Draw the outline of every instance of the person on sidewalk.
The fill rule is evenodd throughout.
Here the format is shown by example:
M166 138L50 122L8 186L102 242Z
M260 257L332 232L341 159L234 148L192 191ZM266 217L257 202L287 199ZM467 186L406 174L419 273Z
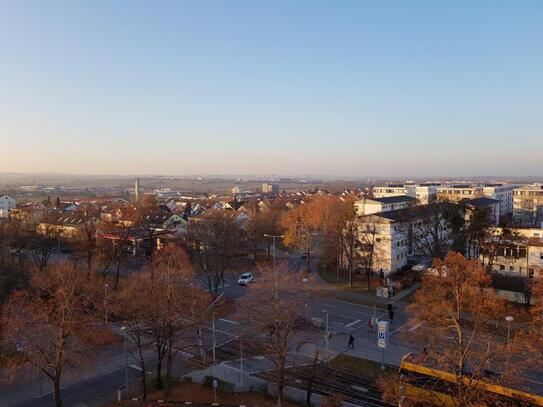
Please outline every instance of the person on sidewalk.
M370 318L368 321L368 332L372 333L374 332L373 319L374 318Z
M351 332L349 339L348 345L348 349L353 349L354 347L354 341L355 339Z

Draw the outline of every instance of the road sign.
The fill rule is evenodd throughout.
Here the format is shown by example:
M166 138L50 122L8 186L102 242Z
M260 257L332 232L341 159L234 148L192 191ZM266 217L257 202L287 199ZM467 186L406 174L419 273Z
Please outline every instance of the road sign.
M20 339L16 341L15 346L16 350L18 351L22 351L26 346L26 341L24 339Z
M380 321L378 324L378 347L383 349L387 347L388 343L389 335L389 322L385 321Z

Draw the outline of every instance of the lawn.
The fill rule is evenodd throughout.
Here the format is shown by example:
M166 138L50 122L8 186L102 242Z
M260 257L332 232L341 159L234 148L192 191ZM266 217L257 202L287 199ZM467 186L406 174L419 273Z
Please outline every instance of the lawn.
M164 392L152 392L148 398L150 405L152 400L166 400L165 405L184 405L185 402L200 403L202 404L214 402L214 390L194 383L181 383L174 386L169 395L165 396ZM248 407L273 407L277 405L276 399L260 393L252 392L244 392L242 393L217 393L217 402L221 405L245 405ZM137 401L126 401L118 403L112 404L111 407L141 407L141 402ZM285 401L282 406L289 407L299 407L300 404Z
M397 370L393 368L385 366L385 370L381 370L379 362L359 358L341 354L328 363L329 367L346 370L352 373L371 378L372 377L377 378L381 376L384 372Z

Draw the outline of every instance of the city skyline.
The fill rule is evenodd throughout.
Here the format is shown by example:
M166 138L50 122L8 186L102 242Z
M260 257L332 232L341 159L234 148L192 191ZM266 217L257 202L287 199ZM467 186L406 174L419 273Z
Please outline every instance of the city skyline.
M543 5L535 1L518 4L467 1L450 4L429 2L391 3L345 2L339 7L321 2L257 4L246 2L211 3L189 2L163 2L159 8L143 3L12 2L2 5L0 16L0 47L3 55L0 67L0 137L4 153L0 172L108 175L313 174L319 176L438 177L442 176L541 176L538 142L542 132L543 84L539 77L543 67Z

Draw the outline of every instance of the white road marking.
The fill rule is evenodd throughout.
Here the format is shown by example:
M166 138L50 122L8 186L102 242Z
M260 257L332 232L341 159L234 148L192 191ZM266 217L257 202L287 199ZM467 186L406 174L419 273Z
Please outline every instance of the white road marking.
M142 368L141 367L134 364L130 364L132 365L129 365L129 367L140 372L142 371Z
M361 320L356 320L350 323L345 325L345 327L349 328L363 321Z
M408 332L411 332L421 327L424 323L424 321L422 321L418 323L409 329Z
M223 318L220 318L219 321L220 321L232 324L239 325L240 323L236 321L231 320Z
M339 306L330 304L323 303L323 306L333 308L339 308Z

